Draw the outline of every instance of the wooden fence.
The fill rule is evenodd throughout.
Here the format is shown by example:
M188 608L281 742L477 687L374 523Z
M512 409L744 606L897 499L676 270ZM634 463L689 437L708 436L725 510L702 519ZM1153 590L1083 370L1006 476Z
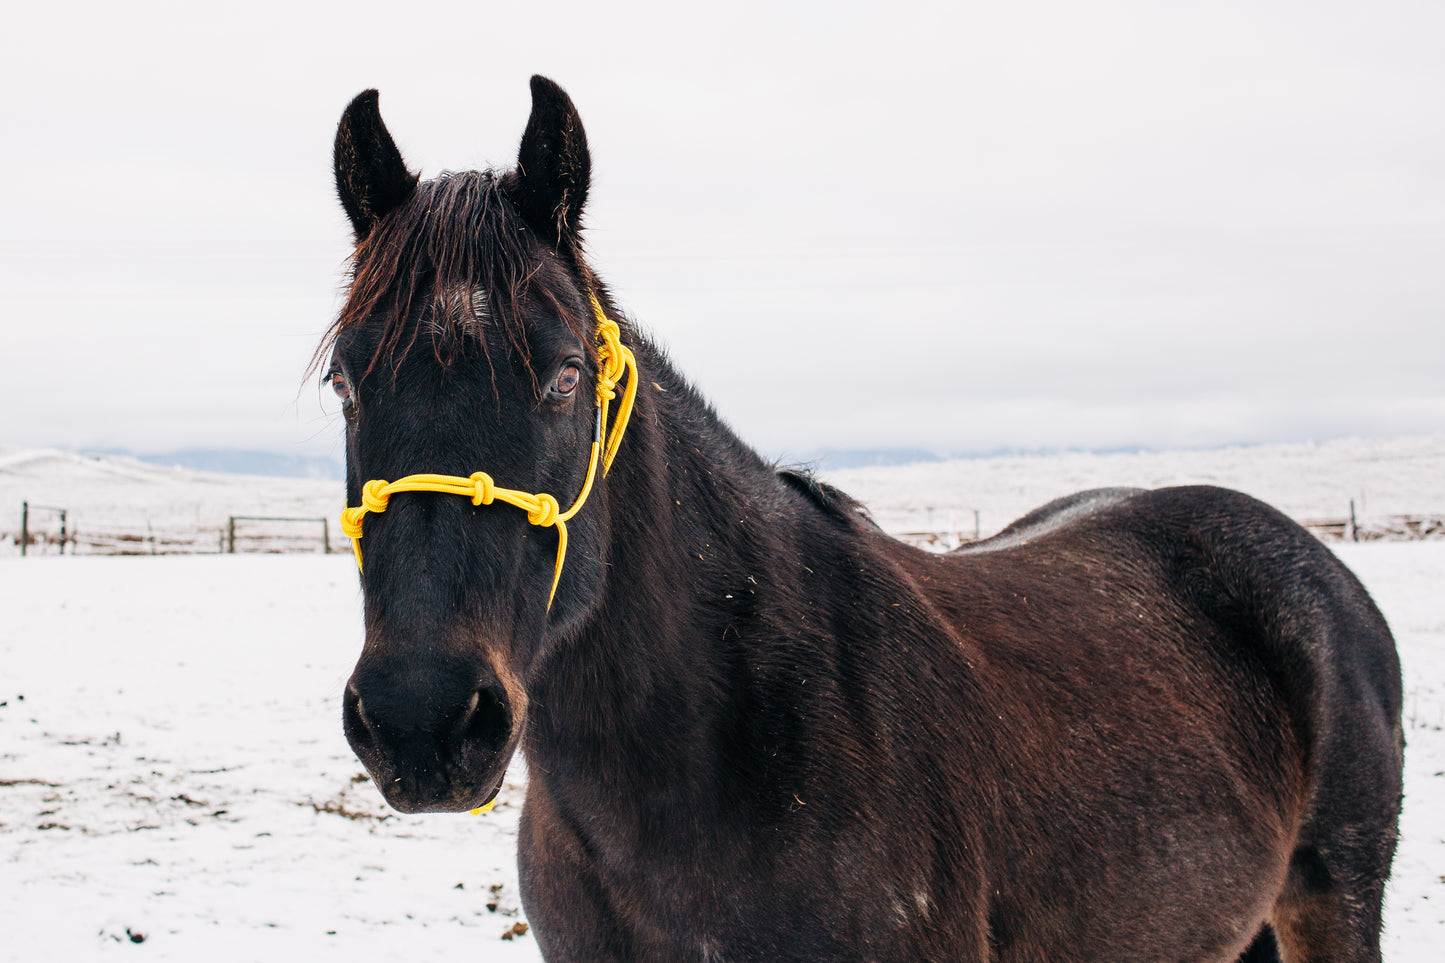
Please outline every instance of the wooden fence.
M1354 516L1348 517L1300 520L1300 524L1321 540L1326 542L1387 540L1398 541L1445 539L1445 514L1411 514L1386 516L1358 519ZM947 551L980 539L976 529L973 534L956 531L915 531L890 533L895 537L914 546L934 551Z
M1299 522L1323 541L1428 540L1445 538L1445 515L1424 514L1384 516L1357 520L1353 517L1326 519L1307 519Z
M23 554L160 555L246 553L290 554L299 553L333 553L330 520L324 517L256 516L230 515L224 528L156 529L151 526L94 528L75 525L63 508L45 508L49 515L34 515L42 506L24 505L19 532L0 532L0 543L10 542ZM1445 539L1445 514L1413 514L1362 518L1348 517L1301 520L1301 524L1324 542ZM899 540L933 551L946 551L981 538L976 512L972 531L911 531L890 533Z
M58 528L53 524L41 525L28 511L23 513L20 532L0 533L0 539L15 545L21 554L158 555L248 553L288 554L305 553L331 553L334 549L330 539L330 520L323 517L258 516L230 516L223 528L158 528L151 525L93 527L86 525L65 524L63 511L58 516L62 521Z
M226 552L236 553L238 527L236 523L241 523L241 535L243 550L277 553L309 550L288 547L299 537L303 544L315 545L315 534L309 534L304 531L288 532L277 532L274 524L264 531L256 530L254 523L300 523L310 527L320 523L320 551L327 554L331 552L329 518L320 517L246 516L234 515L229 517L226 535Z

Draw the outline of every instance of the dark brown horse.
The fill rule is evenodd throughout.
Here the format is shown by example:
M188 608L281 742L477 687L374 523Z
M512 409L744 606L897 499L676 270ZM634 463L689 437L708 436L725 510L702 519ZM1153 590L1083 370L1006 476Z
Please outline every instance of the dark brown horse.
M1301 527L1246 495L1208 487L1088 492L1039 509L995 538L944 557L891 540L847 497L799 472L779 471L736 438L655 346L624 319L582 253L580 227L591 165L582 126L570 99L550 80L532 79L533 108L514 171L452 174L422 183L405 167L368 90L347 107L336 138L336 178L357 239L351 295L325 347L346 415L350 525L364 551L365 645L344 697L346 734L389 803L404 811L464 811L492 798L518 745L530 771L519 852L524 904L548 960L742 961L1377 960L1382 894L1395 846L1402 756L1400 669L1388 627L1357 580ZM592 445L621 439L605 477ZM423 472L455 477L388 489L384 483ZM639 388L629 426L618 421L627 383Z

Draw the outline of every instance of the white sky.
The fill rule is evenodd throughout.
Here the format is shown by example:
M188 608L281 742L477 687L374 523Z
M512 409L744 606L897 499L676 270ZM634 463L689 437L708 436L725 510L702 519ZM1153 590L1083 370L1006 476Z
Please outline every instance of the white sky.
M330 145L342 107L365 86L380 87L383 113L410 164L425 173L511 162L528 112L528 75L542 71L569 90L587 125L594 163L590 248L627 310L658 336L740 432L769 454L802 454L819 447L1173 446L1440 431L1445 417L1445 4L1422 2L988 3L955 4L710 4L427 4L420 16L397 4L79 4L9 11L0 44L0 325L0 445L248 447L322 455L340 450L336 419L301 375L333 312L349 233L330 183Z

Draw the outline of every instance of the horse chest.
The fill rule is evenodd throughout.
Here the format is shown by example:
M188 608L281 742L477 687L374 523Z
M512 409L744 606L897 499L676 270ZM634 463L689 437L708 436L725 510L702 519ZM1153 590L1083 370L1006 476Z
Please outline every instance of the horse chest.
M925 948L943 932L957 932L959 906L939 906L919 866L896 864L865 832L843 833L800 819L795 826L750 827L730 833L705 832L683 822L648 834L636 827L583 838L548 818L556 813L549 802L539 802L522 841L521 855L528 912L545 944L548 929L612 933L619 946L629 948L619 958L673 960L912 960L934 958Z

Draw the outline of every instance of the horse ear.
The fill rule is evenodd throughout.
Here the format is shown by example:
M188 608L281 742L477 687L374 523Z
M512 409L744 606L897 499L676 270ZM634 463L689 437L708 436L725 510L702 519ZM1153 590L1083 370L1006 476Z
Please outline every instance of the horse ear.
M560 250L575 250L579 238L582 212L590 182L590 157L580 116L566 93L554 82L539 75L531 77L532 110L519 148L517 172L507 180L509 195L530 227L542 238Z
M357 241L364 240L382 217L407 199L416 186L418 177L407 169L400 153L381 118L378 107L378 90L370 89L359 94L344 111L337 131L333 153L334 171L339 198L353 226Z

